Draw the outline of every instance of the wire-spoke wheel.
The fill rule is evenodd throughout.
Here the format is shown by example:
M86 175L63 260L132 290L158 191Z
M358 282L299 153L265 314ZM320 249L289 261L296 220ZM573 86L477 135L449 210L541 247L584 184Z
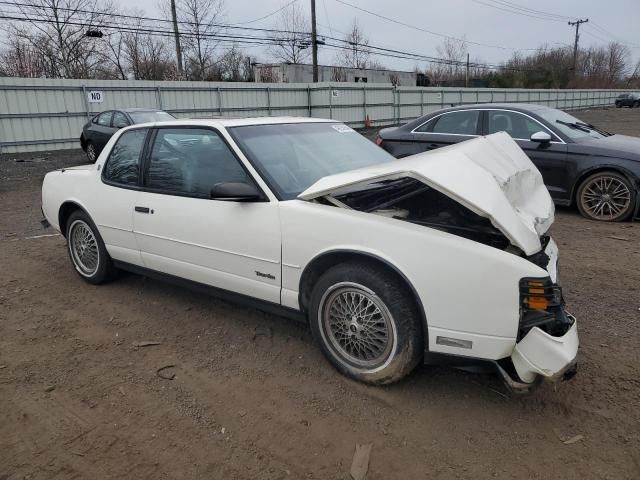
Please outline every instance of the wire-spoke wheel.
M68 253L75 269L84 280L93 284L100 284L113 278L116 270L103 242L98 230L86 212L79 210L74 210L65 222Z
M387 360L396 341L395 328L390 312L378 296L370 290L361 285L346 282L335 285L327 291L321 301L322 309L322 332L336 353L349 362L360 367L371 368L379 367Z
M586 217L594 220L605 221L620 221L626 219L631 213L634 207L635 193L631 184L624 176L614 172L602 172L591 176L584 181L579 188L577 202L580 212Z
M354 379L371 384L386 384L399 380L410 372L422 360L424 351L423 325L418 304L410 288L399 275L380 265L355 260L336 265L325 271L314 284L309 306L309 320L311 329L325 356L338 371Z
M90 142L88 142L86 148L86 154L89 161L89 162L94 163L97 159L97 152L94 144Z
M95 274L98 268L100 256L96 237L90 227L82 220L75 220L71 225L69 229L69 234L68 243L72 259L75 266L79 273L89 277Z

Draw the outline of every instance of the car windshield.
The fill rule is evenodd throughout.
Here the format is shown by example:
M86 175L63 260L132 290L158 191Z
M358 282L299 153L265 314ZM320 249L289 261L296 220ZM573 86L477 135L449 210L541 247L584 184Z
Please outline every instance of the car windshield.
M555 130L559 131L574 141L578 141L594 138L599 139L607 136L606 132L603 132L595 127L580 120L563 111L549 108L545 108L534 112L548 122Z
M233 127L229 129L231 135L244 153L279 197L284 200L293 199L321 178L327 176L355 169L393 161L394 157L346 125L339 123L291 123Z
M137 111L135 112L129 112L130 116L136 124L145 123L175 120L175 117L168 113L163 111Z

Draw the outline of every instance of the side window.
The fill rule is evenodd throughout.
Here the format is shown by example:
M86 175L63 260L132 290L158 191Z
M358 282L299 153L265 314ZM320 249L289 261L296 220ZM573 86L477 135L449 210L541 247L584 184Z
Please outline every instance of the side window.
M480 110L467 110L465 111L457 111L444 114L434 120L435 122L431 130L434 133L468 135L478 135L478 126L480 115Z
M95 122L96 124L109 127L111 123L111 119L112 113L110 110L109 112L105 112L96 117Z
M113 114L112 124L114 128L123 128L127 126L129 126L129 122L125 114L119 111L115 111Z
M104 179L117 184L130 186L134 186L138 184L139 172L139 163L145 140L148 129L136 129L124 133L117 141L110 153L103 171L103 175Z
M503 111L488 111L488 134L504 131L508 133L512 138L519 139L529 139L534 132L545 131L549 133L542 125L530 118L517 112Z
M216 132L208 129L190 128L162 128L158 130L151 154L148 170L145 176L145 186L152 189L164 191L168 193L177 193L209 198L211 189L218 183L231 182L252 182L242 166L229 148Z

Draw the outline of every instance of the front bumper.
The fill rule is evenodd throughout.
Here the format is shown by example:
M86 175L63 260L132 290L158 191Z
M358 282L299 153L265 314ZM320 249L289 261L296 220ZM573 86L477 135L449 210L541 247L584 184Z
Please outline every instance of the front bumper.
M575 375L577 368L577 352L579 343L577 331L577 323L575 317L567 313L568 318L573 322L571 326L564 335L556 337L551 335L536 327L532 328L516 345L510 358L516 375L509 374L498 362L496 365L498 372L511 390L517 392L529 392L544 381L568 380Z

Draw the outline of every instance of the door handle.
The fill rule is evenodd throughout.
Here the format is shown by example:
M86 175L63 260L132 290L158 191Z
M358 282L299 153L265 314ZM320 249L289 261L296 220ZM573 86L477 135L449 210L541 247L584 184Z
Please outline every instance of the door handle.
M432 143L428 145L428 148L431 149L435 149L440 147L440 145L435 143Z
M147 207L137 206L136 205L134 209L136 212L143 213L150 213L150 209ZM151 212L152 214L152 211Z

